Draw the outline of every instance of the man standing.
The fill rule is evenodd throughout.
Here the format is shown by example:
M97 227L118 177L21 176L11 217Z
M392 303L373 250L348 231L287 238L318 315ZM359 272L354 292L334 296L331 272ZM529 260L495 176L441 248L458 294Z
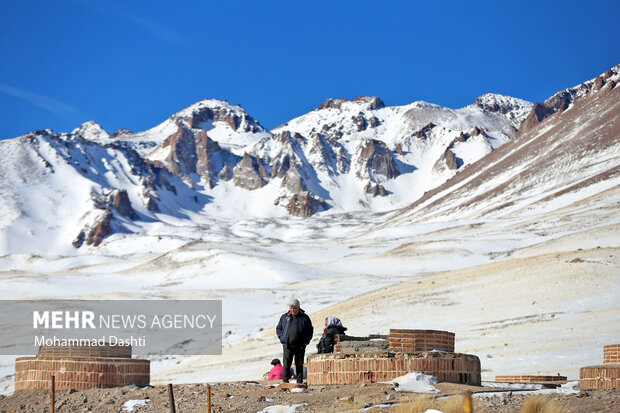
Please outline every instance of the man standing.
M289 311L282 315L276 328L276 332L283 346L283 382L287 383L289 380L288 373L290 369L294 357L296 368L297 383L303 383L303 368L305 349L311 340L313 333L313 327L309 317L300 307L300 302L296 299L289 300Z

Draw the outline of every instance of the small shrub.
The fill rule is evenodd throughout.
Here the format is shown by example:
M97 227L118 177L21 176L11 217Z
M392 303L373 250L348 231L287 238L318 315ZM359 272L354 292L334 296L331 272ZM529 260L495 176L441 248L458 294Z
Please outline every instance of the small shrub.
M437 398L427 395L418 395L420 396L415 396L408 401L397 405L393 409L393 413L423 413L430 409L438 410L444 413L463 413L463 401L462 397Z
M555 401L547 397L542 396L538 395L534 395L529 397L525 399L522 405L522 413L562 413L565 411L562 405Z

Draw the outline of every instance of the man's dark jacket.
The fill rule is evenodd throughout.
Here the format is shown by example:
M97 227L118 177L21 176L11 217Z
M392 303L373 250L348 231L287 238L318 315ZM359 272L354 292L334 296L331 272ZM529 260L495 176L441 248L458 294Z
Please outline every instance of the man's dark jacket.
M313 327L309 317L301 308L297 316L297 326L299 331L298 333L302 335L304 346L308 345L312 338L313 334ZM289 329L290 323L293 317L290 311L282 315L276 328L276 331L279 339L285 348L287 347Z

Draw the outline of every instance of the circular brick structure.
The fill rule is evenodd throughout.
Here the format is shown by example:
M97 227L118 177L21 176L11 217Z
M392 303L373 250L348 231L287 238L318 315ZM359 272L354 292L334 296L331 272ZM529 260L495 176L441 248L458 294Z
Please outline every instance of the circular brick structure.
M40 389L51 389L51 377L55 376L55 386L57 390L68 390L72 389L81 390L93 388L107 388L134 384L140 386L148 385L150 381L150 360L131 359L131 347L121 346L42 346L37 357L27 357L17 358L15 364L15 390Z
M496 376L495 379L496 382L514 383L556 383L561 384L567 382L567 377L563 376L528 375L505 375L503 376Z
M370 336L366 339L347 336L335 336L334 353L309 355L307 365L308 383L312 385L371 383L390 380L412 372L416 372L435 376L439 381L477 385L481 384L481 371L479 358L473 355L454 353L454 333L444 331L391 329L389 336Z
M471 355L455 353L423 352L409 353L340 354L336 353L312 355L308 357L307 367L308 373L308 384L312 385L372 383L390 380L404 375L411 372L417 372L434 376L440 381L476 385L480 385L481 381L480 364L478 357Z
M608 345L604 347L604 365L584 367L580 369L580 388L584 390L615 389L620 389L620 344Z

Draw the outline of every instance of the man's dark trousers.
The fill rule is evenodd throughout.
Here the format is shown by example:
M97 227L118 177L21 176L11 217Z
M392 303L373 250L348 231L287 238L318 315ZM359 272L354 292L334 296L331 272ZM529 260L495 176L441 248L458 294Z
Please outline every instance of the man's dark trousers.
M305 346L300 347L296 347L286 346L283 352L283 381L287 383L289 378L286 373L290 374L290 371L293 359L293 357L295 362L296 368L296 375L298 384L303 382L303 368L305 352Z

